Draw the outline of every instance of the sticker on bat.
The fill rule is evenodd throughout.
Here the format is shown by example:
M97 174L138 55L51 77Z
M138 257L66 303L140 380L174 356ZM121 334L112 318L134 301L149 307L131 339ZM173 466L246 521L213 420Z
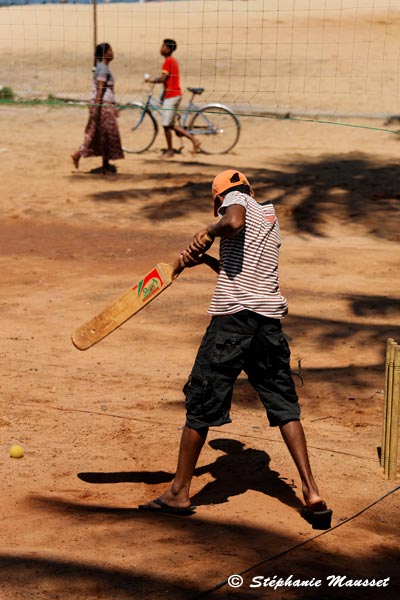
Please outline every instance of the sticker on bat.
M160 273L156 267L149 273L136 285L132 289L134 293L137 289L137 297L142 299L143 302L145 302L164 286L164 282Z

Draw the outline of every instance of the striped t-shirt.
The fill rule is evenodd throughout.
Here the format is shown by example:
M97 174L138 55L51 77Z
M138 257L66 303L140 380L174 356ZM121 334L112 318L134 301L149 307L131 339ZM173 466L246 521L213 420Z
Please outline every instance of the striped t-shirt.
M272 204L268 202L260 205L255 199L248 195L234 190L226 195L218 213L222 217L227 207L236 204L243 206L246 210L244 227L240 232L233 236L226 238L222 237L220 241L220 268L216 286L208 311L212 315L232 314L246 309L267 317L278 319L282 318L288 311L287 299L280 294L278 269L279 249L281 244L279 224Z

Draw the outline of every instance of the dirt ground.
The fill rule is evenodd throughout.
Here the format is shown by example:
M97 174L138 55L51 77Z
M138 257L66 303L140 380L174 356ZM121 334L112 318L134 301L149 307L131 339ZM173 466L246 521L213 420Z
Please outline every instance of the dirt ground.
M192 157L187 146L174 160L160 161L161 137L152 151L118 162L118 175L104 176L93 171L100 165L97 159L82 160L80 171L73 171L69 153L80 143L87 114L79 108L1 107L0 322L1 395L0 444L3 483L0 504L0 591L3 600L95 600L225 598L361 598L388 599L398 595L400 499L399 481L388 481L380 471L377 450L381 442L385 338L400 339L399 253L400 143L397 136L367 129L279 120L243 118L242 140L231 155ZM220 168L238 167L250 177L258 198L275 202L282 229L281 286L291 309L284 326L291 339L293 369L300 359L304 386L296 377L312 464L323 496L334 511L333 530L316 533L299 515L302 500L298 476L277 430L269 428L261 404L243 377L237 382L230 426L211 430L191 489L198 512L189 518L139 513L137 505L158 496L168 486L174 471L184 413L182 388L194 360L196 349L208 320L207 309L215 279L205 265L183 273L168 290L126 324L90 350L78 352L69 341L72 330L102 309L159 261L171 262L195 231L212 220L209 184ZM253 576L322 580L320 587L250 588ZM330 574L371 581L391 578L386 587L331 587ZM22 459L9 459L9 447L18 442L26 452ZM228 586L227 577L241 572L245 582L239 589Z

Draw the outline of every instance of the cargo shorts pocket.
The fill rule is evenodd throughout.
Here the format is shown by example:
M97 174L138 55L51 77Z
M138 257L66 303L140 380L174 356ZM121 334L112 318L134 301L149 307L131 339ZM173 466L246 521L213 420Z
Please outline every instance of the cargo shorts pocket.
M234 334L219 332L216 334L215 346L212 357L212 362L215 367L227 367L238 370L241 370L243 367L245 351L249 348L251 340L250 338L242 338Z
M190 376L183 389L183 391L186 397L185 406L188 414L195 418L200 418L205 416L212 408L213 403L212 399L213 393L212 387L208 379L201 380L194 377Z
M290 369L290 359L291 353L286 335L282 331L277 333L268 335L266 339L267 349L267 366L275 370L286 370Z

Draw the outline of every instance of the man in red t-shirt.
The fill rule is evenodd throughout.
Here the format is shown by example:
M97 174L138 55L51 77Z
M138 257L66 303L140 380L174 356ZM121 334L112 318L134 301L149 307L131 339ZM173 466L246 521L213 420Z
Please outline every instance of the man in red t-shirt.
M161 83L165 86L162 97L164 110L162 121L165 133L167 145L167 149L162 156L165 158L170 158L174 156L174 151L172 141L172 129L179 135L187 138L193 143L193 153L198 153L200 150L200 142L191 134L183 128L176 124L176 115L182 96L180 85L179 70L178 62L172 57L172 53L176 50L177 46L175 41L171 39L165 39L161 47L161 55L165 57L162 69L162 74L158 77L146 77L146 81L153 83Z

